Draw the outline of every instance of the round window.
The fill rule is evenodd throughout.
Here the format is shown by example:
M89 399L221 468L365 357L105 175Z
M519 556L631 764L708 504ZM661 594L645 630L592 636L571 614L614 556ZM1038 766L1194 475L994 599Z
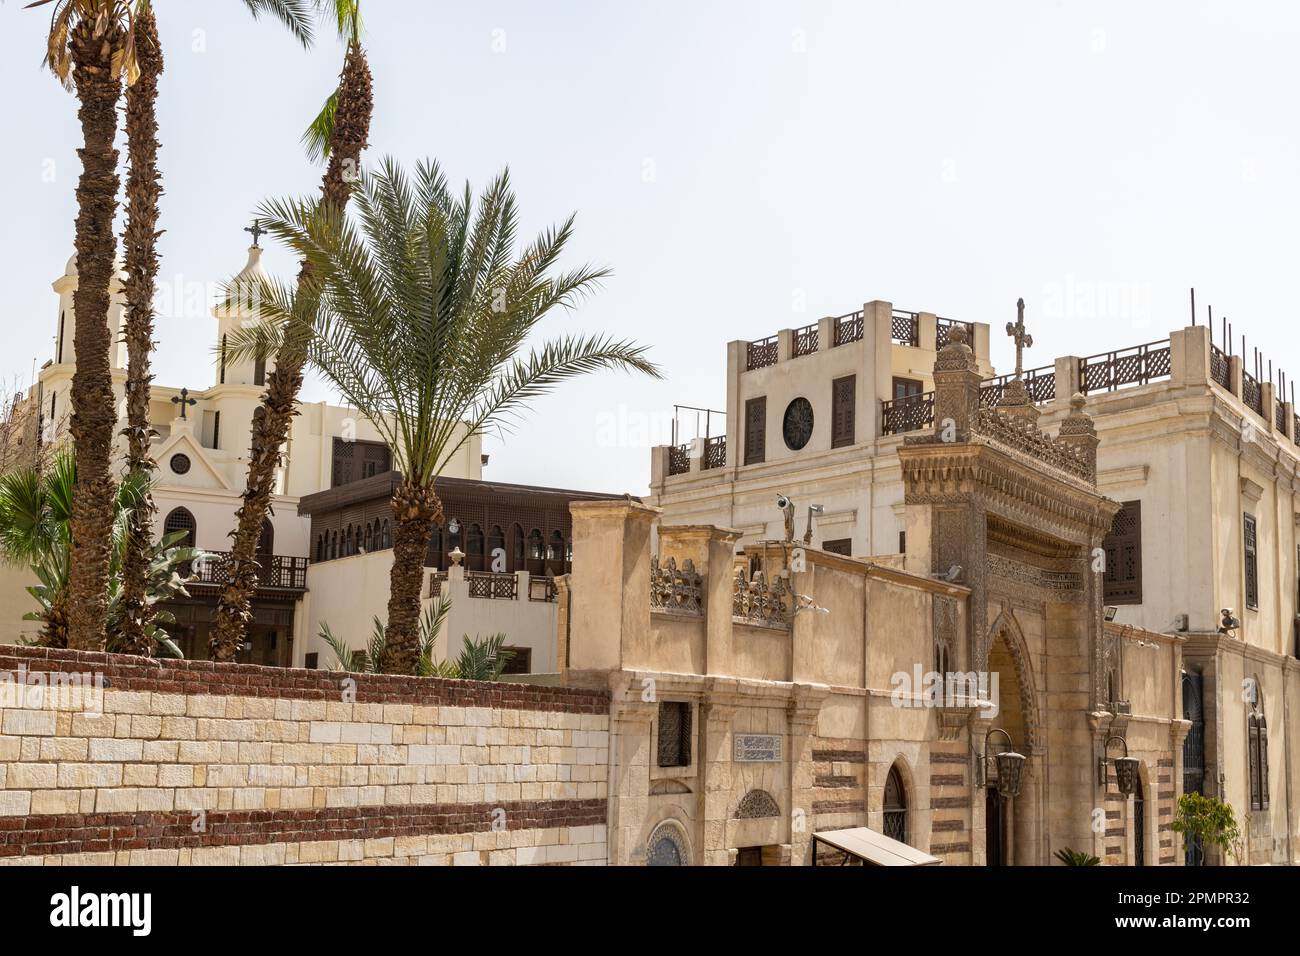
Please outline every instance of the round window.
M191 469L191 460L187 455L181 454L176 454L171 457L169 464L172 471L178 475L184 475Z
M800 450L808 444L812 434L814 417L812 407L807 399L800 397L792 401L786 409L783 422L783 434L786 445L792 450Z

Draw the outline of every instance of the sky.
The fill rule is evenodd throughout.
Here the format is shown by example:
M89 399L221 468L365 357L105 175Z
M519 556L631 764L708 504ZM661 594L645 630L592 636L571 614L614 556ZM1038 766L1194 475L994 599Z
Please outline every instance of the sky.
M673 404L725 408L725 345L852 311L873 300L994 326L993 362L1001 371L1013 364L1013 344L999 333L1023 295L1034 343L1027 366L1160 340L1190 321L1189 293L1229 321L1279 367L1300 374L1292 271L1300 252L1300 122L1294 95L1300 84L1300 7L1283 3L925 2L429 2L362 0L376 102L368 160L438 158L452 181L481 186L508 165L520 203L523 238L578 212L566 263L610 266L614 275L575 311L548 315L537 338L602 330L646 344L666 375L659 381L610 372L567 383L537 402L511 434L487 437L485 478L609 492L646 492L652 444L667 443ZM156 380L166 386L212 385L213 286L242 268L253 211L264 198L314 193L320 180L298 140L334 83L344 52L327 26L306 53L275 22L252 20L236 0L156 0L166 60L159 102L164 184ZM12 392L52 355L58 300L50 288L72 251L79 134L75 98L41 67L48 13L0 2L0 88L7 89L6 145L0 151L0 381ZM297 271L287 252L268 249L267 267L289 278ZM309 378L304 398L329 399L325 383Z

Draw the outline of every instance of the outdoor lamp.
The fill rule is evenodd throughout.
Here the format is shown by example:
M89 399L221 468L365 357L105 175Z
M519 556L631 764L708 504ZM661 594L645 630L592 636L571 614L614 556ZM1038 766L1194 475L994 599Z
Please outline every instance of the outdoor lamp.
M1118 741L1124 746L1124 756L1114 759L1118 787L1120 792L1125 795L1130 795L1136 792L1137 787L1139 759L1128 755L1127 741L1123 736L1111 735L1105 742L1102 755L1099 759L1099 782L1104 786L1106 782L1106 769L1107 759L1106 754L1112 741Z
M987 765L990 758L990 739L993 734L1002 734L1007 739L1008 749L993 756L997 769L997 788L1001 795L1008 797L1018 796L1021 791L1025 756L1015 752L1013 740L1008 732L1001 728L991 728L986 734L984 752L978 763L978 776L977 785L982 787L987 785L988 776Z

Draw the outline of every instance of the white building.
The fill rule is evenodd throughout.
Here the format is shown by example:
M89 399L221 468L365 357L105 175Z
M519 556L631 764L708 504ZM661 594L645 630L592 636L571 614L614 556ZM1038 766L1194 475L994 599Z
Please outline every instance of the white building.
M1300 786L1300 662L1300 427L1293 406L1235 356L1212 342L1211 329L1197 325L1173 332L1168 339L1089 357L1066 356L1024 375L1041 415L1037 427L1055 432L1077 392L1083 394L1099 435L1098 490L1123 506L1097 566L1116 622L1184 638L1181 712L1186 720L1182 785L1231 800L1248 830L1251 862L1291 860L1300 829L1290 794ZM936 343L952 324L927 313L899 313L888 302L870 302L862 311L761 340L728 344L726 434L653 450L650 504L663 508L665 525L714 524L743 531L739 546L781 536L775 497L793 497L801 537L809 505L821 505L810 540L820 547L929 575L950 569L918 566L932 549L916 539L933 531L909 526L898 450L907 432L933 426L933 367ZM981 397L991 407L1009 380L988 366L988 326L973 323L971 343L987 380ZM1113 677L1115 701L1139 697L1133 683L1148 680L1138 651L1129 649ZM1134 713L1133 721L1168 719Z

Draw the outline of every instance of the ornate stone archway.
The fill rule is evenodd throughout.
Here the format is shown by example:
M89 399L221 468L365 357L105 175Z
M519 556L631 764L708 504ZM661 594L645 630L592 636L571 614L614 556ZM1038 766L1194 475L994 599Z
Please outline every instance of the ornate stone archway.
M1038 709L1038 700L1034 670L1027 644L1019 624L1011 608L1004 601L1000 613L988 630L985 642L985 659L987 660L995 643L1000 639L1009 652L1015 668L1019 692L1019 699L1025 727L1025 739L1022 745L1032 754L1041 753L1043 746L1042 725Z

